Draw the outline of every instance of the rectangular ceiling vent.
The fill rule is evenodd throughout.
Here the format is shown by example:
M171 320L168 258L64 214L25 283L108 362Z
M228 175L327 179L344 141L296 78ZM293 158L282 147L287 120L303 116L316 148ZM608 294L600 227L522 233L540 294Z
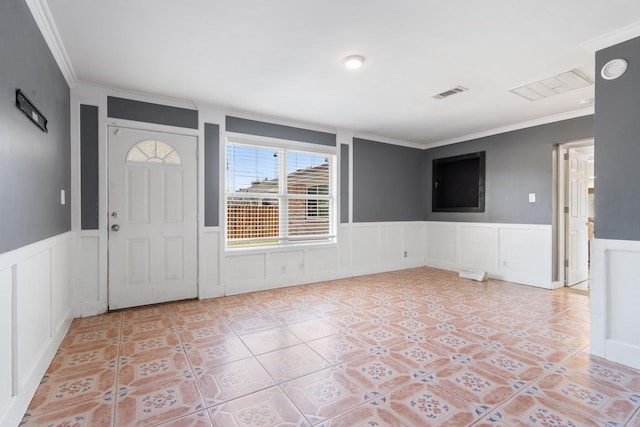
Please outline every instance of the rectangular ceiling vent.
M437 95L433 95L432 98L440 100L451 96L468 90L468 89L462 86L456 86L456 87L438 94Z
M589 86L594 83L577 70L573 70L558 75L535 82L511 90L509 91L530 101L534 101Z

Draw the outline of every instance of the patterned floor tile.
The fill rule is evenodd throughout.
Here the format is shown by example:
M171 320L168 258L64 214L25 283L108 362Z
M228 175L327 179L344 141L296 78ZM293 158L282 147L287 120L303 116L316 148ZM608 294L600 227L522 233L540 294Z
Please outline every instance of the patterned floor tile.
M543 362L547 362L555 364L560 363L576 353L579 349L564 347L556 343L545 341L540 341L539 339L531 338L528 336L513 336L503 341L502 345L512 351L524 355L525 357Z
M95 343L94 345L73 347L58 350L45 375L49 377L71 374L84 370L98 369L104 367L114 367L117 360L119 348L118 344L111 344Z
M325 421L318 425L318 427L338 427L367 426L403 426L407 423L396 415L394 411L388 408L383 408L376 404L369 403L365 403L343 414Z
M175 419L162 424L158 424L158 426L175 427L214 427L210 419L208 412L204 411L203 411Z
M640 409L638 409L635 414L627 424L627 426L625 427L640 427Z
M177 351L182 351L182 345L177 333L166 334L153 337L137 337L124 341L120 348L120 355L123 357L139 357L149 352L153 352L157 354L169 355Z
M115 425L119 426L140 425L152 425L179 418L204 409L204 403L193 378L185 378L179 377L162 382L150 384L142 387L130 389L125 388L120 390L116 404L115 417Z
M617 363L611 362L596 356L591 355L586 352L582 352L563 363L563 366L569 371L579 373L589 377L593 381L599 382L614 390L621 392L632 393L640 393L640 370L636 370Z
M466 358L461 361L446 367L427 377L426 378L435 380L439 385L456 394L478 407L487 409L499 405L518 391L517 385L501 377L472 364Z
M254 426L269 427L273 426L284 427L302 427L311 426L308 422L287 397L277 386L215 406L209 410L215 426L235 427Z
M76 404L72 404L61 409L40 415L33 416L29 413L26 414L20 425L25 426L72 426L111 427L113 424L113 412L114 404L113 399L98 399Z
M528 383L538 378L547 373L552 364L542 362L526 358L523 354L513 352L500 348L491 347L478 352L469 357L470 363L481 369L515 382Z
M208 407L229 401L245 395L259 391L273 386L275 383L271 377L255 358L250 358L207 369L196 369L196 377L207 406Z
M244 335L250 333L278 327L282 325L279 321L270 314L258 313L248 313L233 317L228 320L228 325L239 335Z
M416 375L420 372L424 374L432 373L455 360L450 353L437 346L430 345L430 343L419 343L408 341L396 344L389 349L389 357L412 369Z
M387 356L373 355L368 355L350 361L338 366L347 376L357 383L364 392L368 399L375 397L407 384L414 379L413 371L400 363Z
M201 324L190 325L190 327L177 327L183 342L192 344L207 343L212 340L215 340L221 337L228 336L237 336L224 322L220 321L218 322L205 322Z
M321 318L316 318L292 324L289 327L289 331L304 342L313 340L336 334L342 331L339 327Z
M610 388L599 382L592 381L591 378L578 373L568 371L563 367L536 382L532 389L538 393L549 397L560 403L577 409L591 417L612 425L619 425L627 421L640 406L640 389L633 393L621 393Z
M210 311L213 307L209 301L210 300L199 300L196 299L192 300L188 300L171 303L169 308L172 313L181 313L206 312Z
M275 328L244 335L241 338L244 343L254 355L261 354L281 349L302 343L302 341L295 336L285 327Z
M498 426L509 427L546 426L571 427L602 427L602 424L575 409L564 406L551 399L535 394L524 393L518 395L497 410L493 411L474 427Z
M124 321L135 321L142 320L148 318L154 318L159 316L164 317L170 317L170 304L159 304L157 305L147 306L139 308L135 308L127 310L122 313Z
M172 313L172 316L179 330L182 331L188 329L198 329L204 326L216 323L217 322L222 321L222 316L215 310L211 309L203 312L186 312Z
M116 379L116 367L112 368L102 368L94 370L82 371L78 373L48 378L44 378L29 406L27 412L32 415L36 415L61 409L67 406L74 405L83 402L100 398L109 399L113 396Z
M112 327L118 327L122 324L123 313L119 312L109 313L93 316L76 319L74 319L70 327L70 331L78 331L86 329L92 329L96 328L101 329L108 329Z
M142 356L130 358L126 357L121 357L118 379L119 387L136 388L155 382L162 381L179 376L187 376L192 374L189 364L186 357L183 352L177 352L167 355L160 355L153 352L149 352Z
M337 334L308 342L306 344L331 364L335 364L345 362L369 354L369 346L352 335L346 334Z
M378 399L376 403L382 407L387 408L404 421L401 425L412 426L464 426L469 425L479 417L481 412L467 401L430 381L420 380L393 392Z
M126 321L122 328L122 336L130 340L140 337L148 337L168 334L177 332L176 331L172 318L160 317L156 317L152 318L147 318L141 321L140 320L133 322Z
M290 380L328 367L329 363L304 343L294 346L264 354L258 356L257 359L273 378L278 383Z
M119 342L120 334L120 326L112 326L105 328L92 328L88 329L72 330L66 335L59 347L64 349L74 347L84 347L96 345L103 345L116 344Z
M198 342L193 344L189 343L184 344L187 356L193 368L207 369L244 359L251 357L251 352L236 335L222 335L217 337L213 337L203 342Z

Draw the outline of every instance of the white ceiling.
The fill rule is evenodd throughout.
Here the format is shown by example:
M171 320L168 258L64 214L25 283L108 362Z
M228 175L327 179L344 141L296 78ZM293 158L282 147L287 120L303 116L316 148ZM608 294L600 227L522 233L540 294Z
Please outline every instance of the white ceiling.
M594 45L621 29L632 34L640 25L640 0L328 0L320 1L306 0L29 0L47 9L72 74L77 81L218 106L334 128L342 128L428 146L452 142L518 123L534 121L550 116L582 116L594 110L579 101L594 97L594 85L534 102L512 95L508 90L576 68L594 81ZM360 71L347 71L341 62L349 53L366 56L366 62ZM443 100L432 100L431 96L460 85L471 90Z

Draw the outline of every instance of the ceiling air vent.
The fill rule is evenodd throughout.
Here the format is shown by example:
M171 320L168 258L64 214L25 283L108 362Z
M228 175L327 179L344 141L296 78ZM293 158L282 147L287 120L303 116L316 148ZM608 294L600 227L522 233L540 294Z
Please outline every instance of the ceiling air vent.
M433 95L432 98L440 100L451 96L468 90L468 89L462 86L456 86L456 87L438 94L437 95Z
M594 83L589 79L576 70L572 70L558 75L535 82L511 90L509 91L530 101L534 101L588 86Z

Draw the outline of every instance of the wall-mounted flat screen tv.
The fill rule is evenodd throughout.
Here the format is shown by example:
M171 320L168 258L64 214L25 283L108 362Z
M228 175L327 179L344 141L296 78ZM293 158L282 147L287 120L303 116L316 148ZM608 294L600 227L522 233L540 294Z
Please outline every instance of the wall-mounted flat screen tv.
M468 154L444 158L433 159L432 212L485 212L485 151Z

